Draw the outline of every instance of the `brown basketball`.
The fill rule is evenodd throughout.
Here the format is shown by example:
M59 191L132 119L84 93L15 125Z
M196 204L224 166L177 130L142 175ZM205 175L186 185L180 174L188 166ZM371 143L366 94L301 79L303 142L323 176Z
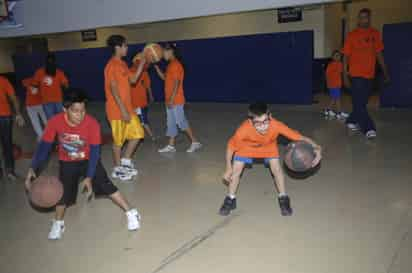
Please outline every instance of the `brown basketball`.
M57 177L51 176L40 176L34 180L30 189L30 193L29 194L31 202L36 206L43 208L49 208L55 206L59 202L63 195L63 186Z
M308 143L301 141L291 143L287 146L284 161L287 167L291 170L295 172L305 172L312 169L313 162L316 156L313 146Z
M155 43L151 43L146 45L143 51L145 57L148 62L152 63L156 63L160 61L162 59L163 55L163 49L160 45Z

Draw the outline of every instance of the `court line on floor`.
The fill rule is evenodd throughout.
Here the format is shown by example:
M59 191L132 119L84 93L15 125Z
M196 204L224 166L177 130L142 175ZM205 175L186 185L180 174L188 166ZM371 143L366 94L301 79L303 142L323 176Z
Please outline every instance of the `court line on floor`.
M401 250L404 245L404 243L407 239L412 230L412 227L409 227L404 233L401 238L399 242L398 246L393 255L390 263L386 271L386 273L391 273L394 266L397 261L398 261ZM405 213L405 218L408 219L409 219L410 215L411 215L412 211L411 209L407 209L409 210ZM401 219L404 219L404 217L401 217Z
M218 230L223 228L229 224L235 218L239 216L239 213L233 213L217 224L205 232L198 235L189 241L185 243L174 251L160 262L160 264L157 268L149 273L157 273L165 269L169 265L185 255L215 234Z

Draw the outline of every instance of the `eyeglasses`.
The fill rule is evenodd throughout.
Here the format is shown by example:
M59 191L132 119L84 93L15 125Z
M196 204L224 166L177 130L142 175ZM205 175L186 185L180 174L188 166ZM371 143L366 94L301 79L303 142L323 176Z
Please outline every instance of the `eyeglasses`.
M261 121L254 120L251 116L250 119L253 124L253 125L257 126L261 126L269 124L270 120L270 119L268 116L265 120Z

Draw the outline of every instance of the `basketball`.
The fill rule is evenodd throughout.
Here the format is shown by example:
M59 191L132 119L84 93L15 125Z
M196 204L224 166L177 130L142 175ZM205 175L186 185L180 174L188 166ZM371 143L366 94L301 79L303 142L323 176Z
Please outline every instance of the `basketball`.
M305 172L312 169L312 165L314 160L316 156L313 146L308 143L301 141L291 143L287 146L284 161L285 165L291 170L295 172Z
M147 61L151 63L156 63L160 61L162 59L163 55L163 49L160 45L155 43L151 43L146 45L143 51L144 53L144 55Z
M29 193L30 201L36 206L42 208L49 208L55 206L59 202L63 195L63 186L57 177L51 176L40 176L34 180L30 189Z
M22 157L23 153L22 149L19 145L13 144L13 158L16 160L20 159Z

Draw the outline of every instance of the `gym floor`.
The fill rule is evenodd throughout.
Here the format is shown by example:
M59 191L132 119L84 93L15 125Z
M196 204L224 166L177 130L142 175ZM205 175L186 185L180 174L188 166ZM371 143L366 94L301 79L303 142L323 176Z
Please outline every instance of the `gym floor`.
M412 267L412 174L410 167L412 160L411 128L412 110L371 110L377 122L378 138L371 142L358 134L348 132L341 121L321 119L319 106L272 106L273 116L313 138L324 147L322 167L316 175L304 180L287 179L287 190L291 197L294 213L293 217L280 217L273 184L268 170L259 164L245 172L238 195L238 208L232 216L224 218L216 214L226 192L220 178L224 168L224 155L227 140L246 115L246 104L189 104L187 108L188 117L196 133L204 144L204 149L195 154L185 154L188 143L182 135L178 142L178 153L171 155L161 155L155 151L166 139L155 144L148 140L139 149L135 157L140 174L134 184L116 184L142 214L142 229L137 232L127 232L125 215L109 201L100 199L87 203L84 196L79 194L77 206L70 208L66 216L66 231L61 241L48 241L47 236L53 214L35 211L28 205L23 189L23 180L13 183L4 181L0 182L0 273L43 273L48 272L71 273L111 273L116 272L129 273L258 272L306 273L409 273ZM165 115L161 105L154 105L151 111L151 122L158 136L164 133ZM25 151L33 150L34 133L28 128L15 130L15 138ZM91 104L88 111L102 121L103 130L107 133L102 104ZM102 154L104 165L109 169L111 165L110 145L104 145ZM24 176L30 160L17 160L17 174ZM57 161L51 160L47 173L56 175Z

